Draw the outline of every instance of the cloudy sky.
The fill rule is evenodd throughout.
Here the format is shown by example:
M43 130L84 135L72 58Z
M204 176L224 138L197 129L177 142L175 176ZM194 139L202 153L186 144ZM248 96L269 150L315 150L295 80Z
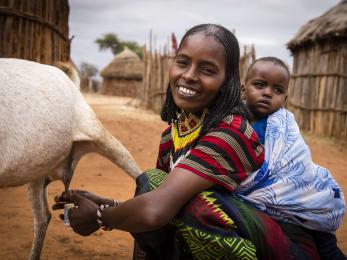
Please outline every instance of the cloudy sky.
M173 31L179 40L187 29L197 24L204 23L215 23L220 24L235 32L241 44L255 44L257 57L266 56L276 56L285 60L289 64L293 63L289 52L286 48L286 44L306 22L320 15L341 0L237 0L111 0L70 0L70 15L69 19L70 31L70 37L74 36L72 43L72 57L75 63L79 66L82 61L95 65L102 70L113 58L111 51L100 52L94 40L108 33L116 33L121 40L136 41L141 44L148 42L150 28L156 36L158 46L162 46Z

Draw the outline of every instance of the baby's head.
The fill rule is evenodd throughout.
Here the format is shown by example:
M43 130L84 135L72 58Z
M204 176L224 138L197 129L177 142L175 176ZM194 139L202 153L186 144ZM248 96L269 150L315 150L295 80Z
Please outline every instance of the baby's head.
M263 57L253 62L249 67L244 84L242 86L242 98L246 103L249 110L256 120L257 119L268 116L279 109L284 106L287 97L290 74L288 67L283 61L275 57Z

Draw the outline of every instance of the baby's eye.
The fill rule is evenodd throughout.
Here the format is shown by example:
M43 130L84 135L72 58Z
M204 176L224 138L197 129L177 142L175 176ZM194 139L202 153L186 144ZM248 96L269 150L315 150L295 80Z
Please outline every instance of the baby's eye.
M267 85L263 82L261 81L257 81L253 84L257 87L255 88L263 88Z
M277 94L283 94L284 92L282 88L274 88L274 92Z

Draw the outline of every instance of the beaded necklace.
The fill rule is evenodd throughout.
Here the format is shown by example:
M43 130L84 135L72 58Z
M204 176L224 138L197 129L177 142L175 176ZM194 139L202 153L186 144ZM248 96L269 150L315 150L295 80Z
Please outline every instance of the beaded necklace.
M183 112L179 115L178 119L173 122L172 132L173 148L171 152L170 161L170 165L171 169L184 157L188 155L193 145L200 134L205 116L207 114L208 110L205 108L199 115L195 115L191 113L187 115Z

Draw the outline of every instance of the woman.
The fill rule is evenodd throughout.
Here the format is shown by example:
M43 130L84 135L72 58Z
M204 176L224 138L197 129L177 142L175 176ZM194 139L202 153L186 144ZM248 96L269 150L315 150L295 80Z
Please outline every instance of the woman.
M236 186L262 165L264 155L263 146L259 143L255 133L245 119L245 112L240 97L239 60L239 48L237 40L233 34L222 26L210 24L202 24L192 28L184 35L169 72L170 83L161 116L170 126L163 132L156 169L147 171L137 179L137 196L120 204L111 200L106 200L84 191L72 191L57 197L56 202L66 201L73 202L77 207L70 209L68 216L73 230L82 235L88 235L99 229L119 229L134 233L136 241L135 259L139 255L145 256L149 259L186 259L190 258L231 259L241 258L248 259L261 258L286 259L291 257L293 244L283 232L278 224L266 215L247 205L232 194Z

